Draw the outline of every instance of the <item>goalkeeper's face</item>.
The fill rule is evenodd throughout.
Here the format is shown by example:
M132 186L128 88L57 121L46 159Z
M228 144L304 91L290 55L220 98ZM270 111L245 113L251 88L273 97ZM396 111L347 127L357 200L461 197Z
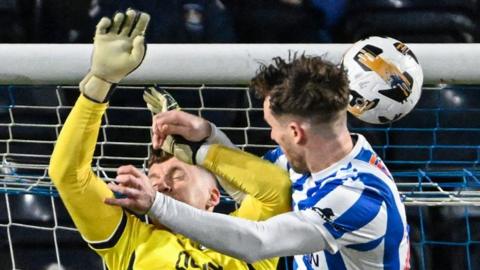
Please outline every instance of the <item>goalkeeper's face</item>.
M154 163L149 169L148 176L154 188L158 191L177 200L184 202L199 209L211 211L219 203L220 193L216 185L216 181L213 175L200 167L191 165L181 161L174 157L160 163Z

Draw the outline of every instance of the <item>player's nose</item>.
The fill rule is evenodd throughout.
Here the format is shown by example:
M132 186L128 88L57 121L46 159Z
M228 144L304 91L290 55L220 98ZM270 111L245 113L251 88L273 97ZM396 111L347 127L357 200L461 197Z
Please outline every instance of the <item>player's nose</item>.
M154 188L159 192L163 193L167 193L171 191L173 189L164 181L156 181L158 182L154 183Z

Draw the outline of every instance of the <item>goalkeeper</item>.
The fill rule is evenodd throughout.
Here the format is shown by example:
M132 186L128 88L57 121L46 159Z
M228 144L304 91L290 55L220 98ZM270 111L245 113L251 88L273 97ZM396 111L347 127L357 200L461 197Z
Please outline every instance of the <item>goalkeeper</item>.
M112 19L102 18L97 26L94 42L94 49L90 71L79 84L81 94L69 115L59 136L50 161L49 174L76 226L84 239L104 260L109 269L276 269L278 259L271 259L249 264L205 248L187 238L156 225L143 223L139 218L119 207L105 204L111 200L120 201L127 199L113 199L114 195L104 181L96 176L91 167L94 152L102 117L108 106L109 98L113 92L115 84L140 65L145 55L144 34L149 21L149 15L131 10L124 13L117 13ZM219 201L219 193L214 176L200 167L190 165L166 154L150 157L148 176L130 165L118 167L117 185L110 183L110 187L118 189L130 196L133 189L123 184L133 179L151 193L160 192L204 211L212 211ZM233 170L251 179L253 184L240 186L237 179L230 178L231 187L239 191L238 199L242 201L240 206L232 215L253 220L262 220L288 210L290 205L288 176L271 164L264 173L273 175L280 180L275 189L271 189L258 174L246 170L244 166L234 166L239 160L246 165L252 157L241 153L235 154L237 160L232 162L232 166L213 166L217 155L221 154L228 155L236 151L219 145L209 158L212 162L212 170L222 176L226 170ZM163 112L167 106L156 108ZM138 214L145 214L136 209L132 209ZM184 217L185 222L189 222L188 217Z

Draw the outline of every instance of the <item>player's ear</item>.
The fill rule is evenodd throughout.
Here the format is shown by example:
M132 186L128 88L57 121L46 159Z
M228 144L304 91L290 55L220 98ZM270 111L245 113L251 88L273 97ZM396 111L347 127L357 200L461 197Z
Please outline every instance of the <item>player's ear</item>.
M293 121L289 123L288 127L291 137L292 139L293 137L293 142L296 144L303 144L306 140L306 134L305 130L302 125L298 122L297 121Z
M207 203L207 210L216 206L220 203L220 192L217 187L213 187L210 191L210 195L209 199Z

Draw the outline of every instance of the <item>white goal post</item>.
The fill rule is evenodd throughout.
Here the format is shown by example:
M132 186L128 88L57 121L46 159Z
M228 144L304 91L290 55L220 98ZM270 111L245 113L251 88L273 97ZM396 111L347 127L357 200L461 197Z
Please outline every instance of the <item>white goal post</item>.
M304 52L310 55L323 55L332 62L339 63L344 52L349 48L352 44L148 44L147 53L142 65L121 83L126 84L148 84L160 82L166 84L246 84L255 73L259 63L269 63L274 56L288 57L289 52ZM92 49L92 44L0 44L0 58L3 62L0 66L0 84L77 84L83 77L89 66ZM480 46L476 44L408 44L417 57L423 69L425 78L424 84L473 84L480 83L480 70L477 63L480 58Z
M393 124L377 126L365 124L353 118L348 120L351 131L364 134L392 171L406 208L410 229L412 269L474 269L480 262L477 255L480 248L479 234L480 200L480 125L477 120L480 116L480 108L476 102L480 100L480 44L408 44L422 65L425 77L422 99L408 116ZM78 84L88 70L93 46L89 44L0 44L0 269L105 269L100 260L86 245L75 230L48 176L48 163L57 137L78 95ZM248 90L247 84L261 63L269 64L276 55L285 58L294 52L323 56L337 64L350 44L149 44L144 63L119 85L104 116L92 164L96 174L107 180L112 180L119 165L130 164L145 169L150 145L151 115L142 99L142 93L146 86L157 83L175 97L184 110L201 116L213 122L229 136L238 147L259 155L274 146L269 135L269 128L263 120L261 103ZM437 259L452 255L452 265L438 265ZM221 206L232 207L234 201L223 195ZM467 113L471 119L464 120Z

